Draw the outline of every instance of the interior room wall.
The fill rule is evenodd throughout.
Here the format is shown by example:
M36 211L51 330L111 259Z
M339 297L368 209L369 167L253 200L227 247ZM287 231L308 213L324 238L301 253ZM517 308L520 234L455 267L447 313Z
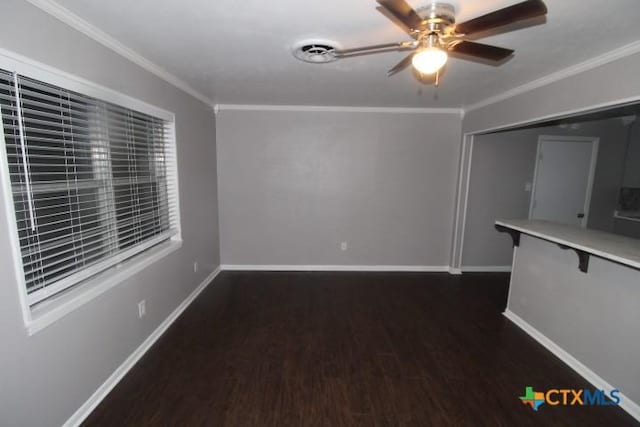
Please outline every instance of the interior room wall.
M474 133L493 130L504 127L515 127L521 124L543 121L548 118L640 100L640 81L637 77L637 71L640 67L640 48L636 44L587 65L581 65L570 72L566 71L550 78L537 81L518 91L514 91L501 97L497 97L466 109L463 121L463 133Z
M470 179L463 252L463 270L469 270L510 266L512 257L512 246L511 239L507 234L497 232L494 226L495 220L499 218L524 218L528 216L531 192L526 190L526 184L532 182L534 173L538 134L538 129L531 129L475 136L474 140Z
M539 122L551 117L640 100L640 80L637 76L637 71L640 67L640 55L637 43L635 47L616 52L605 60L593 61L593 67L577 67L570 76L566 71L562 78L542 80L520 92L512 92L510 97L497 98L488 103L466 111L463 121L463 133L474 133L531 122ZM577 347L558 340L548 331L541 331L564 350L598 375L611 381L613 386L622 387L634 378L625 376L624 368L621 376L609 375L608 367L602 368L598 361L586 355ZM638 313L626 306L633 301L635 288L631 287L619 293L622 297L608 307L615 318L619 312L625 315ZM546 320L553 320L567 311L567 306L561 304L558 310L533 306L528 313L529 319L547 316ZM597 342L608 334L595 334L593 329L576 323L577 330L567 329L574 339L586 330L586 335L578 342L584 345L593 345L594 335ZM627 271L612 271L610 276L613 283L637 283L638 275L637 269ZM625 324L616 323L615 337L622 337L637 332L637 317L630 316L631 321ZM615 350L618 354L629 355L637 351L637 340L623 340L617 343ZM580 311L587 314L600 313L601 300L597 298L580 302ZM536 260L519 259L530 267L520 270L548 274L543 268L535 268ZM552 280L545 282L561 288L565 278L550 271ZM622 390L637 403L640 399L636 385L632 384L629 389ZM575 271L584 281L584 274L575 269L575 257L565 259L573 266L571 271ZM568 289L559 290L569 295L571 301L577 301ZM572 257L568 251L562 251L561 257ZM534 287L528 286L529 293L536 294ZM580 295L589 295L580 286ZM558 325L567 326L567 322L555 321ZM594 277L603 277L599 272L593 271ZM464 199L462 193L458 199ZM606 343L601 348L608 348Z
M637 221L632 221L625 219L615 219L614 224L614 230L616 234L618 234L637 239L640 239L640 222L636 220Z
M175 113L183 243L182 248L31 336L27 333L22 316L17 285L14 281L14 265L8 234L14 232L8 222L4 209L0 209L0 268L3 276L0 296L0 424L7 426L61 426L114 371L219 264L217 218L215 130L214 114L209 107L22 0L5 0L2 5L2 24L0 28L0 47L123 93ZM137 302L146 298L147 315L138 320ZM200 269L196 274L193 270L193 260L199 261Z
M596 257L591 257L587 275L577 268L575 252L561 249L555 244L523 234L515 259L516 268L511 281L508 309L529 324L540 334L564 350L605 381L625 395L627 400L623 402L628 409L640 402L640 372L636 358L629 356L640 352L640 288L638 284L638 270Z
M607 120L588 123L581 127L579 132L583 135L591 134L600 138L600 143L592 194L587 228L609 232L615 232L615 221L614 214L618 207L620 192L623 180L627 138L627 127L623 125L620 119L615 118Z
M626 135L627 129L618 118L607 120L584 122L574 129L555 126L541 127L480 135L474 139L463 251L463 269L469 270L511 266L512 257L512 244L509 235L495 231L494 223L496 219L528 218L531 192L525 190L526 183L533 183L538 140L541 135L564 136L591 136L600 138L599 148L590 206L588 228L611 232L615 231L614 213L617 207L625 157Z
M221 110L217 117L218 160L222 263L236 265L293 265L412 266L443 267L449 264L449 250L457 171L461 119L459 114L323 111L253 111ZM347 251L341 251L341 242L347 242Z
M623 187L629 188L640 189L640 122L636 118L636 122L630 127L626 161L624 170ZM640 220L633 220L617 218L614 223L614 229L616 233L635 238L640 239Z
M625 165L625 173L623 181L623 186L625 187L640 188L640 116L631 127L627 152L627 159Z

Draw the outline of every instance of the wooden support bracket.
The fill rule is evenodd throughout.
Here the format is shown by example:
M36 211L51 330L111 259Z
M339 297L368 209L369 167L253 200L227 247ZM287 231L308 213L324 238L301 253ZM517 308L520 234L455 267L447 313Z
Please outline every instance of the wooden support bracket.
M579 267L580 271L584 273L588 273L589 264L590 258L590 254L584 251L566 245L558 244L559 247L564 250L574 250L578 256L579 262Z
M520 244L520 240L521 232L517 230L497 224L496 223L495 228L500 232L504 232L509 234L512 238L514 247L519 247Z

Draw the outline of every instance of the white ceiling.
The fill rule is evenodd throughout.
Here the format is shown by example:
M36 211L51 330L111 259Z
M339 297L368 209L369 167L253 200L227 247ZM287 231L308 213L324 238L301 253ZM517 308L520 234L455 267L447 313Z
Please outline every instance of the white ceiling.
M181 2L168 0L112 0L108 1L56 0L61 5L182 80L215 103L226 104L317 105L391 107L464 107L640 39L640 8L637 0L546 0L549 11L546 23L478 40L516 50L516 56L499 68L451 58L438 89L419 83L408 69L389 79L385 73L407 54L399 52L345 59L329 64L309 64L298 61L291 54L291 46L302 39L319 38L334 40L347 47L408 39L406 35L379 11L375 0L194 0ZM455 0L458 22L519 2L515 0ZM415 0L408 0L415 8L423 3Z

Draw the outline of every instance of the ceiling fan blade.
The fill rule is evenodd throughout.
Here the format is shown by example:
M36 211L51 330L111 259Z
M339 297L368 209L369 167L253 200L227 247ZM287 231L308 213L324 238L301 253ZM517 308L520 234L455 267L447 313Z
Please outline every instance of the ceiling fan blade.
M400 50L405 49L415 48L415 47L413 42L398 42L394 43L390 43L374 45L360 47L347 49L335 50L334 52L336 56L347 56L359 54L372 53L378 53L378 51Z
M376 0L379 4L393 15L407 27L412 30L422 29L423 21L411 6L403 0Z
M408 67L411 63L413 58L414 53L411 53L402 60L392 68L389 70L387 74L389 77L403 70Z
M456 25L456 32L467 35L480 32L503 26L508 24L547 14L547 8L542 0L528 0L509 7L504 8Z
M493 61L500 61L505 59L514 53L513 50L479 43L468 41L462 41L449 48L450 51L464 55L467 55Z

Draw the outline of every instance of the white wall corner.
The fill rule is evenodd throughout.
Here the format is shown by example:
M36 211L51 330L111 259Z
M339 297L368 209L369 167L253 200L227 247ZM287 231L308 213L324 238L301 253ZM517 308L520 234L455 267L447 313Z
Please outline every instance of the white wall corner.
M184 81L125 45L87 21L52 0L26 0L30 3L69 26L89 37L99 43L108 48L179 89L208 105L212 106L213 102L210 98L197 91Z
M454 275L462 275L463 272L461 268L457 268L450 266L448 269L449 274Z

